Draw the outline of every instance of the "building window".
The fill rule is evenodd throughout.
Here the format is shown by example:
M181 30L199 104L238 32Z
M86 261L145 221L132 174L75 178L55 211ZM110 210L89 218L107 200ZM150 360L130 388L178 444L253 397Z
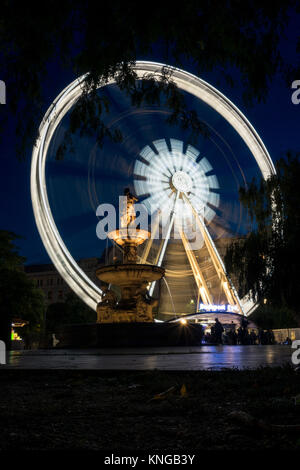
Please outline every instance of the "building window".
M58 299L63 299L63 292L61 289L58 293Z
M48 300L52 300L52 291L48 291Z

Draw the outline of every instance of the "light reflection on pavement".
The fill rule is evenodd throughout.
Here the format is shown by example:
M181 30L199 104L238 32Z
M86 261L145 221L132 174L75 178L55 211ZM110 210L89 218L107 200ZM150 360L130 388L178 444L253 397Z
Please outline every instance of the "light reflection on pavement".
M11 351L7 353L7 364L0 367L4 369L80 369L118 370L217 370L226 368L251 369L266 366L280 366L291 363L291 356L293 351L290 346L284 345L227 346L216 346L149 348L98 349L40 350Z

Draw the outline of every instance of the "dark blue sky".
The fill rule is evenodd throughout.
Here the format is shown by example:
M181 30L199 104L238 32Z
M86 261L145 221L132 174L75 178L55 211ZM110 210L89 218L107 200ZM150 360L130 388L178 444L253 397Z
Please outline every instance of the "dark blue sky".
M28 263L48 262L48 256L43 246L36 228L31 205L30 194L30 153L22 163L16 159L15 150L14 122L11 118L3 140L0 145L0 152L2 160L0 179L1 189L1 221L0 228L13 231L24 238L18 242L21 254L26 257ZM274 162L289 150L299 151L300 119L300 105L296 106L291 101L292 90L283 81L278 75L270 86L266 103L256 104L250 108L246 108L242 101L241 88L237 86L233 89L226 85L217 72L213 72L200 77L216 86L242 110L253 125L263 140ZM44 84L44 89L47 90L48 102L45 107L45 111L57 94L74 78L72 74L59 69L54 62L49 65L48 77ZM291 63L297 60L296 47L299 19L292 17L288 33L288 37L283 39L280 46L284 57ZM74 241L74 247L69 246L74 257L89 256L99 256L100 252L94 253L90 251L80 250ZM140 57L139 59L153 60L160 61L160 54L157 52L150 57ZM0 113L6 113L7 109L4 105L0 105ZM187 63L185 69L193 73L193 67ZM9 88L6 95L9 101ZM97 246L95 240L94 251ZM300 77L294 77L295 81ZM81 242L81 247L85 244ZM84 238L84 230L82 232Z

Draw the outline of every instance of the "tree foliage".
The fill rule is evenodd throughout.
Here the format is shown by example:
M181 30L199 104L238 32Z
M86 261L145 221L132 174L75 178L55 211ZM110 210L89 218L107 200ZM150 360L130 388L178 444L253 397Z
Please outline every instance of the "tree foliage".
M1 315L7 315L12 322L15 319L20 319L28 322L24 327L20 328L19 333L22 338L29 347L33 343L39 343L40 337L43 330L44 312L44 296L42 291L36 287L33 281L27 278L26 274L20 270L0 269L0 295Z
M29 343L38 341L43 327L44 303L44 299L43 292L35 286L34 282L28 279L22 268L23 266L24 258L19 255L14 242L19 237L12 232L4 231L0 231L0 331L0 337L7 339L7 335L10 334L10 329L13 318L17 318L27 321L29 324L22 328L21 336Z
M67 324L88 323L96 321L96 312L89 307L80 299L73 293L70 293L66 298L65 302L59 302L49 305L47 309L46 316L46 330L51 333L56 331L60 326Z
M55 80L54 72L49 72L53 66L65 70L75 78L84 73L89 73L81 96L71 114L70 126L66 133L64 142L58 150L57 158L62 158L66 151L72 147L72 136L76 131L85 134L94 133L99 144L107 137L119 142L123 137L118 130L112 131L104 124L103 115L109 108L109 102L102 99L96 92L97 87L114 77L118 85L130 98L134 106L159 103L163 96L164 103L171 111L169 121L190 129L192 133L207 133L207 128L194 111L188 108L183 97L172 80L172 69L166 68L158 82L148 75L138 83L132 66L136 60L154 56L158 50L161 60L174 66L185 67L186 62L191 63L199 76L208 71L216 70L219 76L233 86L242 83L244 100L248 103L255 99L262 100L266 98L269 84L279 70L286 75L289 69L282 59L278 44L287 27L289 15L300 9L297 0L265 2L254 0L210 1L187 0L180 6L168 1L153 4L145 11L140 2L116 0L112 2L102 2L100 12L93 1L66 0L62 2L50 0L39 10L33 2L24 3L8 0L1 3L0 37L1 47L0 55L3 77L7 84L7 102L11 112L17 116L16 130L18 137L17 153L21 158L35 141L37 125L49 104L48 85L49 74Z
M259 306L249 317L249 321L250 319L258 327L264 329L275 329L292 328L299 327L299 319L293 310L286 307L275 307L267 304Z
M0 270L7 269L15 270L17 269L21 269L25 259L24 257L20 256L15 245L14 241L20 238L20 237L12 232L7 231L3 230L0 230Z
M300 168L300 154L293 154L289 153L285 159L280 159L276 165L277 174L271 177L266 181L262 179L259 181L253 180L248 189L240 188L240 197L241 201L248 211L255 228L249 235L242 240L237 241L228 247L225 258L225 262L228 272L237 276L239 283L239 292L241 296L248 294L252 299L258 301L261 305L265 302L272 307L286 307L299 314L299 277L300 255L299 247L300 231L300 192L299 188Z

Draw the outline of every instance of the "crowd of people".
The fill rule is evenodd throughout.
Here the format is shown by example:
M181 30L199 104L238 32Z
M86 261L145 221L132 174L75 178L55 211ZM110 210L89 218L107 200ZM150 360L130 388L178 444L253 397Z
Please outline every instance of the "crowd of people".
M225 329L220 321L216 317L214 325L211 328L210 332L205 333L204 339L207 344L217 344L240 345L250 345L261 344L263 345L276 344L273 331L269 329L267 330L259 329L257 333L253 328L251 331L248 328L248 323L247 319L242 319L239 327L237 328L233 321L230 326Z

